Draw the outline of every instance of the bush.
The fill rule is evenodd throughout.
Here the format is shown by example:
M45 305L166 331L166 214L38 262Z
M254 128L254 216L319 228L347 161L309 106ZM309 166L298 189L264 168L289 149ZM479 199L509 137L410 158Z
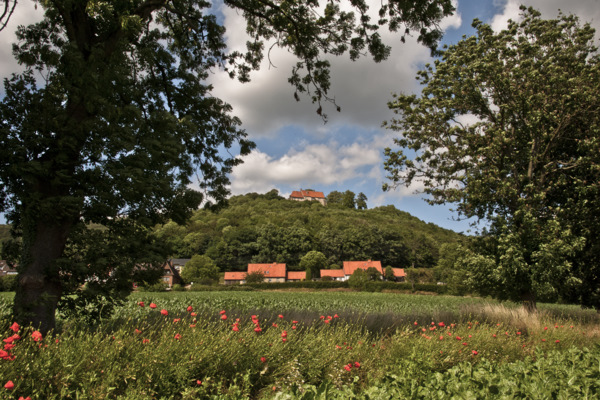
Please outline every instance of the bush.
M332 281L300 281L298 282L267 283L255 283L243 285L241 286L249 286L256 289L261 290L277 289L296 288L321 289L344 288L348 288L348 282Z
M197 284L193 284L188 290L197 292L214 291L255 291L254 287L246 285L225 285L209 286Z
M162 281L156 283L151 285L147 285L139 286L139 291L144 292L163 292L167 291L168 287L168 284Z
M17 275L8 275L0 277L0 291L9 292L15 291L16 290L17 280Z
M184 286L177 284L176 284L172 286L171 290L177 292L181 292L186 290Z

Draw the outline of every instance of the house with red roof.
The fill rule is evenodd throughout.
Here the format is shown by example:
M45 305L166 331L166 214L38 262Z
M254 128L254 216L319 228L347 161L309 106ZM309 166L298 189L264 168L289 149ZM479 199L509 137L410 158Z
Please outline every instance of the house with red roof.
M288 271L286 281L291 282L295 282L302 281L306 279L306 271Z
M246 283L245 282L246 277L247 273L245 272L239 272L235 271L237 272L225 272L224 277L224 281L225 285L242 284Z
M344 281L348 280L353 273L358 269L366 270L372 267L376 269L379 273L383 274L383 270L380 261L375 261L370 260L366 261L344 261L342 270L320 270L321 277L328 276L332 277L335 280Z
M392 268L394 275L394 279L395 277L396 281L403 282L405 281L406 275L404 269L400 268Z
M271 263L269 264L248 264L248 274L255 272L262 272L264 276L264 282L286 282L287 273L286 264L278 263Z
M290 200L301 201L318 201L324 206L326 206L326 199L323 192L319 192L311 190L302 190L298 191L293 191L289 198Z

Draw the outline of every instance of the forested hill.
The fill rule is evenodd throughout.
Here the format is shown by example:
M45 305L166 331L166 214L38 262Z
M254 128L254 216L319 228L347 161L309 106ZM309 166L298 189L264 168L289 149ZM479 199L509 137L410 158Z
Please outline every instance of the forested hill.
M317 202L298 202L281 198L275 190L263 195L252 193L231 198L227 207L216 213L206 210L198 210L186 226L180 226L172 222L155 228L157 235L171 244L174 257L187 258L197 254L205 254L212 258L222 270L245 270L249 262L282 262L287 264L289 269L298 269L300 258L312 250L322 251L328 259L328 264L341 266L344 260L380 260L383 266L404 267L433 267L437 261L439 247L443 244L460 240L461 235L430 223L426 223L390 205L366 210L350 209L338 204L323 206Z

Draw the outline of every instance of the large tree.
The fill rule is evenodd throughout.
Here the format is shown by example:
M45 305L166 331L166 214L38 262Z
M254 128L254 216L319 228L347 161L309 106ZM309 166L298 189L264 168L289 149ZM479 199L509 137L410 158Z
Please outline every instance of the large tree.
M388 125L402 135L395 141L403 150L386 149L386 167L393 185L421 183L432 204L455 203L459 215L487 220L487 228L475 254L467 261L471 268L471 279L483 290L500 298L523 299L530 308L534 308L536 297L568 297L584 304L598 306L600 286L600 266L598 262L600 154L600 59L594 44L594 31L588 24L580 25L576 17L561 14L557 19L544 20L536 10L522 8L521 21L510 21L506 30L494 32L490 26L474 20L477 36L468 37L440 52L440 58L417 74L423 87L421 95L398 95L389 105L399 116ZM573 293L587 292L578 298Z
M66 253L77 255L83 243L106 244L120 236L126 241L134 231L147 246L153 245L145 228L167 219L182 222L208 197L219 203L227 196L228 172L241 161L223 149L236 148L243 156L253 148L237 118L230 115L230 106L212 95L206 79L213 68L226 68L230 75L247 82L251 70L259 67L266 41L289 50L300 59L289 76L296 95L307 92L323 116L321 102L329 99L329 64L324 54L340 55L348 51L352 60L367 52L377 61L387 58L390 48L383 44L377 31L382 24L394 31L417 31L420 42L433 47L442 34L437 23L454 10L450 0L390 1L382 2L379 21L373 22L367 15L368 7L365 0L351 1L352 12L342 11L338 2L331 1L321 6L317 1L224 0L224 4L244 14L250 39L246 52L228 52L223 36L225 31L212 3L198 0L35 0L46 11L42 22L19 28L13 54L26 70L5 80L5 95L0 106L0 212L4 212L20 238L19 282L14 309L17 320L39 326L44 332L54 327L56 305L61 297L90 279L103 282L108 275L132 280L131 272L138 261L144 261L143 269L150 270L159 257L143 260L111 258L113 262L102 263L102 271L85 267L82 257L76 264ZM89 223L101 224L105 229L101 239L90 241ZM198 175L201 192L190 188L191 176Z

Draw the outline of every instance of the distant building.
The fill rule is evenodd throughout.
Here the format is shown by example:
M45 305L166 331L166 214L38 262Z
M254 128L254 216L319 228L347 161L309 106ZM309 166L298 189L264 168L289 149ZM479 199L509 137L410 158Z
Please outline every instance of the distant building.
M288 271L286 280L287 282L291 282L304 281L306 278L306 271Z
M286 264L278 263L271 263L269 264L248 264L248 269L247 273L250 274L256 272L262 272L264 276L264 282L286 282L287 273Z
M320 274L321 278L328 276L335 280L340 281L344 281L348 280L353 273L358 269L366 270L372 267L376 269L376 270L383 275L383 270L380 261L375 261L370 260L366 261L344 261L342 270L333 270L321 269ZM402 274L405 271L401 270ZM396 271L393 272L396 274Z
M169 288L176 284L182 285L183 281L180 274L182 268L189 259L169 259L163 266L163 270L162 281L167 284ZM181 260L187 260L184 262Z
M17 275L17 271L14 265L10 264L5 260L0 260L0 276L15 275Z
M315 200L320 202L324 206L326 206L326 199L323 192L319 192L310 190L302 190L298 191L293 191L289 198L290 200L301 201L313 201Z
M225 285L242 284L246 283L245 282L246 277L247 273L245 272L225 272L224 275L224 281Z

